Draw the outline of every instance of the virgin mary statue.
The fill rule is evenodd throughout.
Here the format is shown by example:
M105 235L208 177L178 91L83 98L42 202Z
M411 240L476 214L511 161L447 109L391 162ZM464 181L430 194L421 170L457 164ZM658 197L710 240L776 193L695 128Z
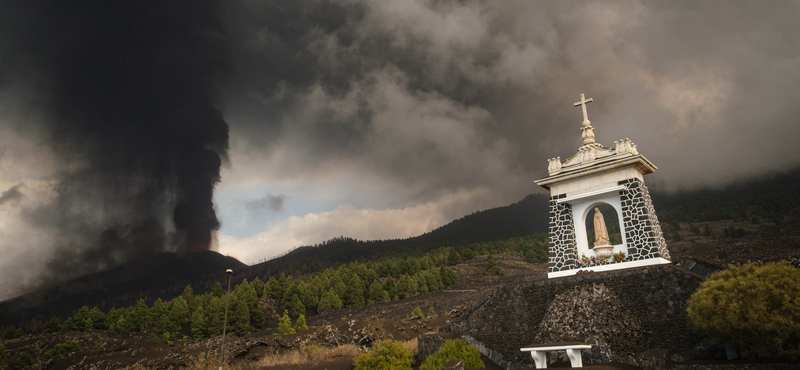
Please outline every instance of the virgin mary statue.
M595 240L594 245L595 247L602 246L610 245L609 235L607 230L603 215L597 207L594 208L595 212L593 221L594 225Z

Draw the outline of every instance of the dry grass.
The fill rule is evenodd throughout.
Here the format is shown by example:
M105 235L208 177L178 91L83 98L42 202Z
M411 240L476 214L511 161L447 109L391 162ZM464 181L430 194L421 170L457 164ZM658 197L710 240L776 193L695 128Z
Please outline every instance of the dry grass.
M227 365L223 368L226 370L245 370L256 369L267 366L286 365L297 365L318 363L327 361L342 356L356 356L362 353L358 346L351 344L342 345L337 347L329 347L318 344L309 344L300 349L282 353L268 354L263 357L256 363L246 363ZM218 370L219 364L219 358L213 355L202 354L191 361L186 368L193 370ZM416 355L418 351L417 346L417 339L412 339L402 343L412 354ZM151 368L137 364L120 369L123 370L151 370Z
M361 353L358 347L353 344L348 344L335 347L329 347L316 344L310 344L298 350L290 351L278 354L267 355L258 361L258 366L293 365L316 363L323 362L341 356L355 356Z
M404 342L403 343L408 350L414 355L416 356L418 352L418 350L417 346L418 342L416 338L412 339L411 339Z

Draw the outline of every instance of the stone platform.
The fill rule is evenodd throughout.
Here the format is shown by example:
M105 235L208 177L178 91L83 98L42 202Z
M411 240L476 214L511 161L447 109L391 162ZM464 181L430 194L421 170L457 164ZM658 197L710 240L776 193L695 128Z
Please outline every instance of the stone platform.
M508 369L527 369L535 366L529 354L520 352L520 347L533 343L579 340L594 345L593 349L584 351L584 364L600 364L614 362L640 365L644 352L653 348L666 348L668 360L681 361L698 357L713 357L708 340L688 330L686 313L687 301L703 280L703 276L673 265L658 265L599 273L585 273L561 278L542 280L519 280L505 284L488 298L460 317L449 326L452 331L465 337L495 362ZM555 352L548 354L550 363L567 361L565 353Z

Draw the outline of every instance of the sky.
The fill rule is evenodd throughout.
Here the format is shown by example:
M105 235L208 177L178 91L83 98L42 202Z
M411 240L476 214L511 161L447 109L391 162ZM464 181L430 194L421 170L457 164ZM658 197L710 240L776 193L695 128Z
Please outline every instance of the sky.
M53 281L93 272L165 251L184 252L208 247L250 264L338 236L372 240L416 236L476 211L510 204L541 190L532 181L546 176L547 158L572 156L580 145L581 110L572 106L584 93L595 100L586 107L599 143L612 147L615 140L629 137L660 170L645 179L650 187L665 191L718 186L799 166L800 110L800 3L793 1L503 1L199 1L189 9L182 1L146 2L76 6L52 0L0 4L0 252L0 300Z

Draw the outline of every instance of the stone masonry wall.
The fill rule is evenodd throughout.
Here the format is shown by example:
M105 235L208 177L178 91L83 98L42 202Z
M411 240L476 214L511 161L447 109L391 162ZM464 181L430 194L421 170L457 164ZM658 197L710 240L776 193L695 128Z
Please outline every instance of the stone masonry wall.
M618 319L598 317L593 331L599 334L592 338L573 338L592 341L597 344L590 353L586 353L586 363L601 363L610 360L637 364L646 350L653 348L667 348L671 359L687 359L696 356L702 346L698 347L704 339L688 330L686 313L687 301L702 281L703 277L673 265L659 265L598 273L584 273L562 278L533 281L517 281L509 283L500 288L486 301L467 315L463 315L451 324L451 330L462 335L469 335L501 355L507 363L518 363L523 368L531 363L529 355L518 350L525 345L533 344L533 339L538 333L546 313L551 310L554 297L594 284L599 284L609 291L609 296L617 297L619 305L626 308L635 318L636 323L625 323L626 319ZM575 313L591 310L598 311L596 307L576 305L570 313L566 312L562 325L568 325Z
M549 232L550 239L548 272L552 272L568 270L574 268L577 256L577 250L575 240L575 229L573 218L571 205L566 203L557 204L557 200L566 196L566 194L560 194L552 197L550 201L550 209Z
M626 186L625 190L620 190L620 197L622 208L622 213L628 251L628 259L633 261L656 258L670 259L669 253L647 188L639 179L635 178L621 181L617 184Z

